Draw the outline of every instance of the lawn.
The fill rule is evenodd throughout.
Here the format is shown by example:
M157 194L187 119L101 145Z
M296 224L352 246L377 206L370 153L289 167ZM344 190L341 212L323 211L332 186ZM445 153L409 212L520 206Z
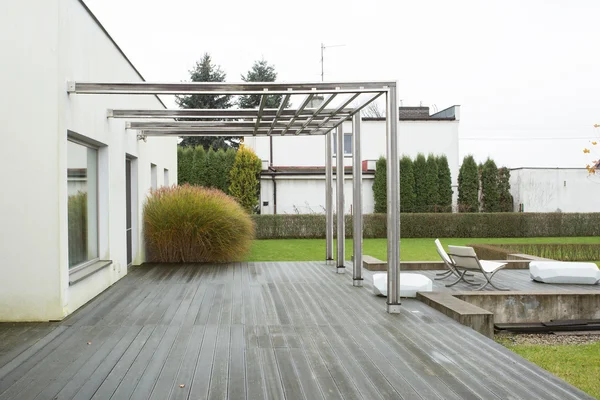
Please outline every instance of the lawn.
M313 261L325 259L325 239L281 239L279 240L256 240L253 245L248 261ZM449 244L458 245L465 245L477 243L586 243L595 244L600 241L597 237L543 237L539 238L455 238L449 239L439 238L444 246ZM434 239L424 238L408 238L401 240L401 259L405 261L428 261L437 260L439 257L435 249ZM387 260L387 239L363 239L363 254L367 254L382 260ZM350 259L352 252L352 239L346 239L346 259Z
M522 344L514 345L502 342L509 349L580 389L593 396L600 399L600 355L600 342L589 344L547 345L528 345Z

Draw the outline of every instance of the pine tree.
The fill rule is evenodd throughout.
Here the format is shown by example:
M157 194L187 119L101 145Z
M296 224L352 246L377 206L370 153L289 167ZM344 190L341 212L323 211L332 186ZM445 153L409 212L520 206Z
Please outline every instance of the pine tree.
M277 78L277 74L273 65L268 65L266 60L263 59L259 61L255 61L252 67L245 76L242 74L241 79L245 82L274 82ZM261 95L244 95L239 97L238 104L240 108L258 108L260 104ZM266 97L265 108L279 108L283 97L283 95L272 95ZM286 108L290 106L289 99L285 106Z
M415 179L413 167L413 162L409 156L404 155L400 161L400 200L401 212L415 212L415 206L416 196L415 193Z
M439 199L438 186L438 170L436 158L433 154L430 153L427 158L426 163L426 171L425 175L426 183L426 200L427 212L436 212L438 204Z
M460 212L479 212L479 197L478 193L479 189L479 180L478 167L472 155L468 155L464 159L459 172L458 181L458 204Z
M193 178L192 175L194 151L192 148L183 148L179 147L177 155L178 155L178 182L181 186L186 183L190 183Z
M176 102L180 108L189 109L226 109L232 107L232 96L208 95L190 95L188 96L176 96ZM226 74L221 70L220 66L213 64L209 54L205 53L203 57L190 72L190 78L192 82L224 82L226 78ZM236 148L239 147L239 139L231 137L213 136L204 137L198 136L183 137L179 145L183 147L188 146L194 147L198 145L203 146L205 150L211 148L217 149L221 148L226 149L230 147Z
M428 195L427 186L426 172L427 168L427 161L423 153L419 153L416 158L413 165L415 185L415 212L426 212L428 203L427 196Z
M483 166L481 178L482 191L483 211L486 212L500 212L500 206L498 184L498 169L494 161L488 158Z
M386 172L386 160L384 157L380 157L376 163L376 168L375 172L373 185L374 207L374 213L387 213L387 192L386 179L387 181Z
M452 194L453 196L451 174L447 158L444 154L436 158L438 169L438 201L439 211L444 212L452 212Z
M510 171L507 167L503 167L498 170L498 181L499 203L499 211L504 212L513 212L513 198L510 192Z
M242 145L237 152L233 167L230 172L231 176L231 184L229 189L232 196L236 198L240 205L250 213L253 213L259 202L259 179L262 165L259 157L249 148Z

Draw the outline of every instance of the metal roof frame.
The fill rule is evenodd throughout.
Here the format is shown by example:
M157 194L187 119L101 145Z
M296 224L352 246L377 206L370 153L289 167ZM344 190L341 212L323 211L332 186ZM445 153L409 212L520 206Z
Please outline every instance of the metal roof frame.
M362 214L362 176L360 151L361 120L359 111L384 94L386 102L387 207L388 269L388 285L387 312L400 313L400 226L399 165L397 132L398 116L396 82L326 82L304 83L249 82L237 83L206 82L176 83L152 83L148 82L118 83L67 82L67 92L71 95L223 95L260 95L259 107L255 109L149 110L108 109L107 118L141 119L145 121L126 121L127 130L137 130L139 140L152 136L271 136L275 135L306 136L325 135L326 174L326 260L333 260L333 195L332 134L337 134L337 154L343 154L344 132L341 125L346 121L352 120L353 132L353 204L358 214ZM353 218L354 251L353 270L353 286L362 286L362 218ZM344 212L337 214L337 272L345 272L344 229ZM337 183L337 210L344 210L344 174L340 174ZM266 100L269 95L284 95L283 101L278 109L265 109ZM292 96L303 96L297 109L285 109L286 105ZM312 99L318 95L328 95L317 108L309 108ZM337 171L344 171L344 157L337 157Z

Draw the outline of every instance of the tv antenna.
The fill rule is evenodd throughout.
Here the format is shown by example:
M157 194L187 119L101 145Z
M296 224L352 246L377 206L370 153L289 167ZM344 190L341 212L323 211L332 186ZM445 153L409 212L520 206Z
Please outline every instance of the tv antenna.
M340 47L344 47L345 45L346 44L327 45L327 46L322 43L321 44L321 80L324 81L324 50L327 48Z

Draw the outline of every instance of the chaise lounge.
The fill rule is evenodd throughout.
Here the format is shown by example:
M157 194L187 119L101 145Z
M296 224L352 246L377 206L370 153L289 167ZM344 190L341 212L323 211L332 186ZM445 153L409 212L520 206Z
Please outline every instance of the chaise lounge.
M498 290L510 290L507 288L502 288L495 285L492 281L495 274L506 266L508 264L493 261L479 260L473 248L465 246L456 246L448 245L449 252L448 254L455 268L460 275L456 281L446 285L446 287L450 287L461 281L473 284L465 279L467 272L480 272L487 282L474 290L483 290L488 284Z

